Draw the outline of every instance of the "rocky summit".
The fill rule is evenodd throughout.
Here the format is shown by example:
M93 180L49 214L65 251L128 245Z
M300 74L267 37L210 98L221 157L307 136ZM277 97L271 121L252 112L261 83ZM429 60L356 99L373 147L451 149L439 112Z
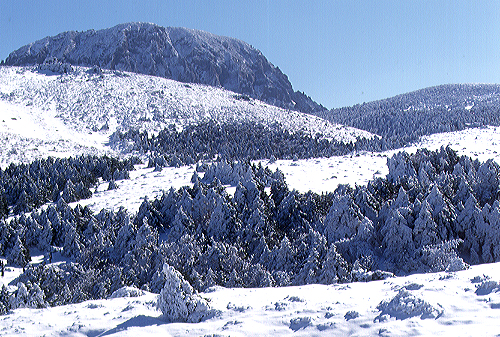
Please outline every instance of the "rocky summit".
M233 38L218 36L202 31L184 28L164 27L149 23L125 23L108 29L98 30L90 30L83 32L69 31L31 43L11 53L4 62L5 65L22 66L41 64L56 57L60 62L83 66L96 66L107 69L133 72L167 78L186 83L198 83L221 87L281 107L309 113L325 109L303 93L294 90L286 75L277 67L270 63L261 52L245 42Z

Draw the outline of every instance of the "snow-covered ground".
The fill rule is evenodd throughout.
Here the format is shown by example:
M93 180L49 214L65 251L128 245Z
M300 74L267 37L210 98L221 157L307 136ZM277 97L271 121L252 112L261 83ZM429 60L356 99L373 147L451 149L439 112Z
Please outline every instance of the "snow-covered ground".
M214 287L199 295L209 300L210 306L220 312L215 317L200 323L168 323L156 308L157 295L146 292L136 297L119 297L43 309L17 309L0 319L0 335L5 336L216 336L375 336L443 335L452 336L496 336L500 328L498 320L500 305L500 263L473 266L469 270L451 273L419 274L366 283L358 283L274 288L244 289ZM0 282L7 282L20 272L11 268ZM134 293L129 290L123 294Z
M156 309L156 295L145 292L139 297L112 298L44 309L17 309L5 316L0 316L0 335L129 336L146 335L179 336L218 335L225 336L284 335L320 335L331 336L360 335L494 335L500 333L498 318L500 306L500 263L471 267L468 271L407 276L368 283L253 289L232 289L216 288L202 294L220 314L200 324L167 323ZM144 122L150 130L156 130L155 111L161 111L167 118L160 123L178 122L190 116L171 116L168 105L160 107L149 99L152 89L158 87L163 97L173 96L168 104L180 104L186 113L205 111L210 115L218 104L231 113L270 114L273 118L292 121L289 128L300 127L309 119L312 127L319 127L314 117L302 116L297 121L295 114L255 101L235 100L232 93L203 86L179 84L168 80L130 74L122 77L111 72L95 79L82 70L76 77L49 76L20 68L0 68L0 166L47 156L67 156L82 153L111 153L106 144L110 132L121 126ZM279 160L273 163L261 161L263 165L283 171L289 187L302 191L326 192L335 190L338 184L366 184L371 178L388 174L386 160L398 150L381 153L358 153L346 156L293 161ZM189 184L195 167L163 168L160 172L142 165L130 173L131 179L118 181L118 189L107 191L107 182L99 185L92 198L79 202L95 211L123 206L131 212L137 211L144 197L153 198L170 189ZM491 158L500 163L500 128L490 127L424 137L420 143L403 150L413 152L422 147L433 149L449 145L459 153L483 160ZM10 284L21 270L9 266L4 277L0 277L0 284ZM124 110L127 106L148 111L143 117ZM105 120L105 111L113 111L115 117ZM327 125L332 136L339 127ZM83 108L88 113L77 115L75 111ZM92 86L99 86L105 89L92 91ZM353 130L339 128L352 136ZM98 130L107 123L109 130ZM106 89L114 94L106 97ZM100 110L105 101L108 105Z
M195 170L195 166L185 166L178 168L167 167L158 172L153 168L147 168L146 165L138 165L135 171L130 172L130 179L117 181L118 189L108 190L109 182L103 182L98 186L92 198L81 200L70 205L73 207L77 204L84 206L88 206L93 210L97 212L104 208L108 209L117 210L121 207L125 207L128 211L133 213L137 212L145 197L152 199L160 196L171 188L177 189L183 186L191 185L191 178Z
M307 336L314 335L335 336L356 335L360 336L379 335L391 336L414 335L470 335L493 336L499 333L498 313L500 309L500 263L475 266L466 271L417 275L365 283L254 289L227 289L218 287L200 295L210 300L211 307L220 311L217 316L201 323L169 323L163 319L155 304L157 295L146 292L140 297L113 298L44 309L17 309L0 319L0 335L131 336L143 335L190 336L218 335L222 336L289 335ZM335 158L277 162L269 165L273 169L278 167L285 172L289 186L300 190L333 191L338 183L363 184L374 176L387 174L386 160L394 151L380 154L363 153ZM118 181L119 189L107 191L107 183L102 183L92 198L79 203L90 205L93 210L123 206L133 212L137 210L145 195L152 199L171 187L177 188L189 183L195 167L165 168L158 172L140 165L136 171L131 172L131 180ZM491 127L426 137L419 145L405 149L411 152L420 147L437 148L443 145L450 145L459 152L483 160L490 157L499 161L496 148L500 138L497 128ZM9 267L0 282L8 284L20 273L19 269Z
M500 164L500 127L489 127L481 128L472 128L461 131L437 134L426 136L417 144L401 149L378 153L362 152L344 156L325 158L319 158L295 161L289 160L279 160L271 164L266 161L260 161L273 170L277 168L284 172L288 186L303 192L311 190L317 193L332 191L340 184L364 185L375 177L385 177L388 172L387 158L402 150L412 154L422 147L433 151L443 146L449 146L460 154L482 161L493 159Z

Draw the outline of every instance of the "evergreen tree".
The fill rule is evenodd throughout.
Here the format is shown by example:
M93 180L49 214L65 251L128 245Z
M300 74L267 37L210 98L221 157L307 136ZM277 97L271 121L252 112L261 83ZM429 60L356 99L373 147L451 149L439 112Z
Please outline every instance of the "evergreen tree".
M415 221L413 231L414 240L417 247L420 247L428 245L433 245L439 242L439 239L437 233L437 226L433 219L431 212L432 211L430 206L425 199L420 209L419 215Z
M404 261L404 258L410 256L415 251L412 234L412 229L409 227L406 219L403 215L406 210L405 208L399 208L401 209L392 210L384 225L381 229L381 233L383 237L382 246L384 250L384 254L387 258L394 259L397 261Z
M165 318L170 322L188 322L192 323L199 322L213 315L207 301L199 296L179 272L169 265L165 264L163 267L163 272L165 276L165 283L159 295L157 305L159 310L161 310Z
M77 198L75 188L73 183L69 178L66 183L65 187L62 193L61 198L67 203L71 203L77 201Z
M82 246L80 242L80 235L77 230L73 225L67 225L65 232L65 237L63 249L63 254L68 257L78 258L82 252Z
M31 258L28 250L23 243L20 238L18 234L15 239L14 244L10 251L10 252L7 257L7 261L9 265L10 264L17 266L24 267L31 261Z
M2 315L6 314L10 311L11 307L10 300L10 296L4 283L0 291L0 315Z
M7 201L7 198L6 198L4 193L0 193L0 218L3 218L8 216L9 214L9 209Z
M25 190L23 190L20 195L12 211L16 214L24 213L26 212L30 212L33 208L31 204L30 198L28 196Z

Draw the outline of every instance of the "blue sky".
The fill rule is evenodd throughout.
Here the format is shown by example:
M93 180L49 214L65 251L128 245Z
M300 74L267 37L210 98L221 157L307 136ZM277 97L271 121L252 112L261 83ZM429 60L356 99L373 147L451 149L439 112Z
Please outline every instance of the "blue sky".
M117 1L19 0L0 0L0 59L5 59L10 52L30 42L65 31L109 28L120 23L135 21L153 22L162 26L179 26L204 30L216 34L234 37L245 41L262 51L265 56L288 76L295 90L303 91L315 100L329 108L345 106L384 98L430 86L448 83L500 83L500 1L441 1L437 0L377 1L362 0L338 1L282 1L278 0L228 1L223 0L141 1L121 0Z

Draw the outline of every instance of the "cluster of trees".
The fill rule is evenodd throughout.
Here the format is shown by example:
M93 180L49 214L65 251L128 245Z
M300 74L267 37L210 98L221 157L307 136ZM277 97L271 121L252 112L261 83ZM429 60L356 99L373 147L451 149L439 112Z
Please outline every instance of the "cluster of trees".
M382 100L319 112L318 115L331 121L365 130L381 136L384 140L385 145L391 148L400 148L412 142L418 141L421 136L430 134L462 130L470 126L492 125L496 126L500 125L500 86L496 85L476 84L461 84L459 85L445 85L428 88Z
M73 158L52 158L37 160L29 164L12 164L4 170L0 169L0 216L5 217L11 213L19 214L33 210L48 202L55 201L62 197L68 203L88 198L92 195L90 188L95 186L100 178L111 181L129 178L129 171L134 169L134 164L139 163L137 158L121 160L104 156L100 157L94 156L82 156Z
M43 294L43 300L14 301L20 290L7 296L15 305L55 305L105 297L124 286L133 286L159 293L168 277L162 271L165 263L176 269L195 290L203 290L215 285L231 287L260 287L376 280L395 274L463 269L472 264L500 261L500 249L497 244L500 240L500 166L491 160L483 163L464 156L460 157L448 147L436 151L420 150L414 154L400 153L388 160L389 172L386 178L375 179L366 186L351 187L342 185L333 193L319 195L311 192L305 193L289 190L280 171L272 172L256 165L220 163L205 169L207 178L200 179L197 172L193 176L193 186L170 190L157 199L144 201L136 215L131 216L123 208L115 212L103 210L97 215L79 205L72 209L61 198L56 205L0 223L0 254L6 255L12 264L25 264L29 259L28 248L35 247L48 252L57 252L74 260L65 264L29 266L19 279L28 294ZM228 195L221 181L234 181L235 172L241 173L234 196Z
M237 160L253 160L270 158L283 159L300 159L324 157L328 157L350 153L356 150L363 150L378 151L388 148L378 138L368 139L362 138L353 143L347 143L326 139L320 134L312 136L304 132L291 133L277 124L268 127L264 125L251 122L238 122L221 124L210 121L195 125L186 125L180 132L173 125L169 128L162 131L157 135L131 130L124 132L117 131L110 138L110 145L123 151L137 151L141 153L148 153L153 158L150 165L169 166L191 165L200 161L221 158L230 162Z
M49 71L53 73L64 74L68 74L73 72L73 68L70 64L63 62L59 61L56 57L47 57L44 61L44 62L40 64L36 67L38 71Z

